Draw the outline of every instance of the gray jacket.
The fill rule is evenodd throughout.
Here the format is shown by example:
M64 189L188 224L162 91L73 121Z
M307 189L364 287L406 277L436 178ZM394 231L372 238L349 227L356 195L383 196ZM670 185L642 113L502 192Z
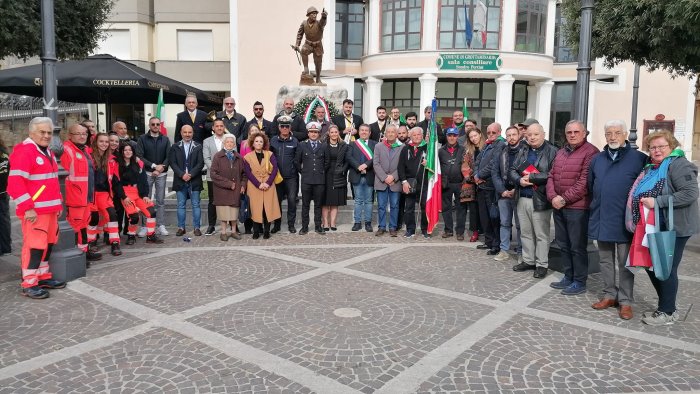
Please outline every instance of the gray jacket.
M212 160L215 155L221 150L216 148L215 135L212 135L204 140L202 144L203 150L203 155L205 167L205 170L207 170L206 179L208 181L212 181L210 174L210 169L212 164ZM236 141L237 146L239 141ZM235 152L238 150L234 148ZM222 145L223 148L223 142Z
M398 170L398 165L403 145L394 148L390 150L384 143L377 143L374 150L373 165L375 174L374 185L374 189L380 191L386 190L387 185L384 181L388 175L392 175L395 182L390 185L390 190L394 192L399 192L402 190L402 186L399 181Z
M679 157L671 162L668 171L666 185L663 190L661 195L656 197L657 205L662 208L665 219L665 223L668 223L668 209L669 195L673 194L674 223L674 227L678 237L685 237L700 232L700 212L698 206L699 191L697 178L698 174L698 167L683 157Z

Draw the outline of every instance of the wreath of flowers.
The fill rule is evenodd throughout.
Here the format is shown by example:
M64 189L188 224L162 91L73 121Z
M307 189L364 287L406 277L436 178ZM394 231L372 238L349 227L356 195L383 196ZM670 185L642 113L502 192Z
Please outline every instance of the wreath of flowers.
M307 96L300 99L295 105L293 110L297 115L303 116L311 103L315 100L316 96ZM338 115L340 112L332 101L328 101L323 96L318 96L325 101L328 107L330 113L327 115L329 119L334 116ZM316 104L312 110L313 111L319 104Z

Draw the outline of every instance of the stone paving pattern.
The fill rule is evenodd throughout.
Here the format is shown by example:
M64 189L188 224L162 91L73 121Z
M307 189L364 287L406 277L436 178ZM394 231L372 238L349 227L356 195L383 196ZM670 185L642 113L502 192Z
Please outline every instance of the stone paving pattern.
M280 233L267 240L220 241L216 235L183 242L181 237L165 237L165 244L124 246L123 257L107 256L88 270L87 277L69 284L66 290L52 290L49 300L29 300L19 295L17 254L0 259L0 393L80 392L409 393L516 392L583 393L700 391L700 255L686 250L681 267L679 310L685 320L673 326L649 327L639 322L642 311L654 308L656 298L645 272L637 275L635 319L622 322L614 310L594 311L589 305L597 300L603 285L598 274L590 275L588 294L566 298L546 285L561 275L552 271L544 281L533 280L531 273L514 273L511 268L515 261L497 262L470 243L440 239L378 237L364 232L350 233L348 225L341 225L338 232L323 236Z

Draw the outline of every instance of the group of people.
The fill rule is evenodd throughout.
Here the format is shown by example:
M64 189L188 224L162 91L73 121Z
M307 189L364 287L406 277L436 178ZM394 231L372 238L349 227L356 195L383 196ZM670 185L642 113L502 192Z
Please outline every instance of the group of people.
M266 238L281 230L283 199L286 203L288 232L296 233L297 194L301 190L301 236L309 233L311 201L314 207L314 231L320 235L337 230L337 207L345 205L350 191L355 201L352 230L396 237L404 225L406 239L420 234L430 239L426 209L427 182L426 164L431 108L425 108L423 122L411 111L402 120L398 108L377 107L377 121L367 125L353 110L353 100L344 100L341 114L328 120L323 107L316 107L313 120L306 124L294 110L293 99L284 99L283 110L270 121L264 118L263 103L255 102L251 121L235 111L235 100L229 96L213 121L197 107L196 96L187 96L186 110L177 115L174 145L160 130L160 119L149 119L149 132L136 141L130 140L123 122L114 123L111 134L94 134L92 121L70 126L61 161L69 173L64 197L68 221L76 232L76 243L90 262L100 258L95 242L102 230L113 255L119 255L121 221L129 243L134 243L141 214L145 225L137 234L153 244L162 242L156 234L168 235L163 219L167 172L173 170L173 189L177 196L177 236L186 234L186 202L191 201L194 236L219 234L221 240L240 239L239 220L253 239ZM654 325L676 323L677 270L688 238L699 230L697 168L686 159L671 131L660 131L645 137L649 157L630 146L624 121L612 120L603 127L607 144L601 152L587 140L588 132L581 121L571 120L565 127L566 143L560 149L545 139L545 129L534 118L503 129L499 123L488 124L484 133L460 111L454 111L452 126L443 130L436 124L435 135L441 146L437 156L441 167L443 239L482 241L477 247L498 261L518 260L512 270L519 272L532 271L534 278L543 279L548 273L552 217L565 276L550 285L565 295L578 295L587 291L589 239L597 241L605 287L602 299L591 306L597 310L618 306L621 319L632 319L634 273L628 267L637 254L629 255L647 218L654 209L661 211L662 227L674 221L677 235L671 275L665 281L648 272L660 299L657 310L643 315L642 322ZM25 238L22 255L23 293L32 298L47 298L46 288L59 288L66 285L52 280L47 264L57 231L56 220L62 207L53 154L47 149L52 125L48 118L34 118L29 125L29 138L15 148L10 156L8 195L15 199ZM208 228L202 234L200 201L204 173L209 197ZM378 226L375 233L372 222L375 197ZM155 203L150 198L155 186Z

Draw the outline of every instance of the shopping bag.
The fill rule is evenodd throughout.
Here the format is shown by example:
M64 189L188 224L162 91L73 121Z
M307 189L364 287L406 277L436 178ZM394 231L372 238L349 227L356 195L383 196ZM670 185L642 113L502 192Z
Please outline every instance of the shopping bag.
M661 209L656 203L654 207L655 231L647 234L647 239L654 273L657 279L663 281L669 278L673 263L674 257L676 237L676 233L674 229L673 216L673 197L670 195L668 205L668 231L661 231L660 227L659 212Z
M239 216L238 220L243 223L250 218L250 209L249 198L246 194L242 194L241 197L239 211Z
M645 214L643 205L640 202L640 219L636 225L629 251L626 267L631 268L652 268L652 263L650 254L648 248L643 244L646 233L647 219Z

